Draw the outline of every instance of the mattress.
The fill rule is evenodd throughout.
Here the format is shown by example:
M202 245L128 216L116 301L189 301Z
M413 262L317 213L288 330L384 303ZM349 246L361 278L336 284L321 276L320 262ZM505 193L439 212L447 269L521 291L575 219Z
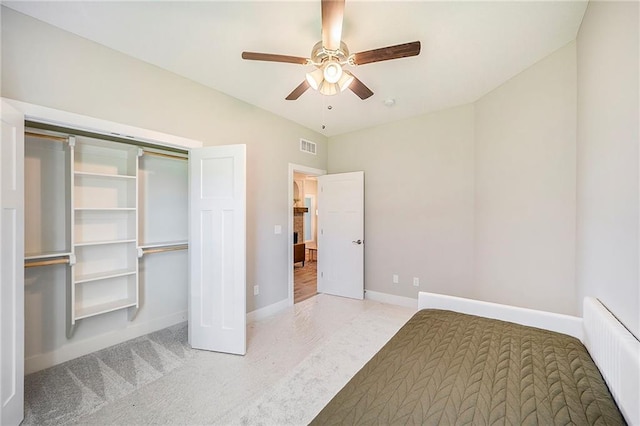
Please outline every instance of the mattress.
M496 424L525 425L620 425L625 423L598 369L580 341L567 335L506 322L448 311L428 309L417 312L396 334L343 388L312 421L311 425L357 424L492 425Z

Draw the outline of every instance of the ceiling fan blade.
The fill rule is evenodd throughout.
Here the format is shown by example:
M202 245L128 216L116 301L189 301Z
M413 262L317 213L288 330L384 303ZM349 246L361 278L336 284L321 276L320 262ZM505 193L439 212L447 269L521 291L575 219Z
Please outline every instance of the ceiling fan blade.
M376 62L415 56L419 54L421 49L421 45L420 41L415 41L413 42L386 47L357 53L353 55L353 60L355 65L361 65Z
M373 92L357 78L352 74L354 79L349 86L349 89L353 92L359 97L363 100L368 98L373 95Z
M306 65L308 62L308 58L275 54L271 54L251 52L242 52L242 58L246 60L268 61L275 62L280 62L297 64Z
M325 49L333 51L338 50L340 46L342 31L345 0L322 0L321 6L322 12L322 45Z
M288 100L296 100L310 87L308 82L305 79L301 84L294 89L285 99Z

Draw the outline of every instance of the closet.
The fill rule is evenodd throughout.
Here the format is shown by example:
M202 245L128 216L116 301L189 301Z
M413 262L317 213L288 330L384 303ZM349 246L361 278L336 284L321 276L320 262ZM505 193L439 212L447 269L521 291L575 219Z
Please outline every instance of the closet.
M246 351L246 150L245 144L205 146L200 141L8 99L2 98L0 160L0 242L0 274L2 278L0 344L0 394L4 397L0 412L3 424L19 424L23 419L24 375L187 320L190 345L195 348L243 355Z
M156 323L158 327L186 320L188 284L188 153L162 150L120 139L66 129L53 131L27 124L25 135L25 356L27 363L52 351L59 351L79 340L85 340L131 326L139 316L141 323ZM27 370L35 370L47 361L41 360Z

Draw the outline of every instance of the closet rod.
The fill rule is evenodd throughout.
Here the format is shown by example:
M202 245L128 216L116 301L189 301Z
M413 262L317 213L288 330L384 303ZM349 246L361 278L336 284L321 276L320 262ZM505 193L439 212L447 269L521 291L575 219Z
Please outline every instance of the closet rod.
M27 268L43 266L55 265L58 264L69 264L70 262L68 258L60 258L58 259L45 260L37 261L28 261L24 263L24 267Z
M143 150L145 155L149 155L154 156L166 158L184 160L188 160L188 158L186 157L175 155L167 154L153 151Z
M182 244L184 245L169 246L165 247L159 247L143 249L142 248L143 254L149 254L165 252L183 250L189 249L187 244Z
M37 137L40 138L47 139L60 142L64 142L64 143L68 142L68 138L66 137L55 136L51 135L41 134L30 132L26 131L28 132L25 132L25 136Z

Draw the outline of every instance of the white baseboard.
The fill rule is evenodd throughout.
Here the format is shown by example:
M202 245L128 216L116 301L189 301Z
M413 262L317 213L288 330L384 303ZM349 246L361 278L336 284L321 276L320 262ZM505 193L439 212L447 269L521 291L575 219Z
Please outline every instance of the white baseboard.
M561 314L483 301L420 291L418 301L419 310L428 308L449 310L479 316L496 319L567 334L577 338L583 341L582 318Z
M123 342L179 323L187 321L187 310L138 324L133 324L129 327L108 333L92 338L69 344L50 352L35 355L25 359L25 374L29 374L76 358Z
M252 322L260 320L266 318L275 314L289 307L290 308L289 299L285 299L283 300L272 304L256 310L249 312L246 317L248 322Z
M394 295L385 293L368 290L365 290L365 299L395 305L413 308L417 308L417 299L401 296Z

